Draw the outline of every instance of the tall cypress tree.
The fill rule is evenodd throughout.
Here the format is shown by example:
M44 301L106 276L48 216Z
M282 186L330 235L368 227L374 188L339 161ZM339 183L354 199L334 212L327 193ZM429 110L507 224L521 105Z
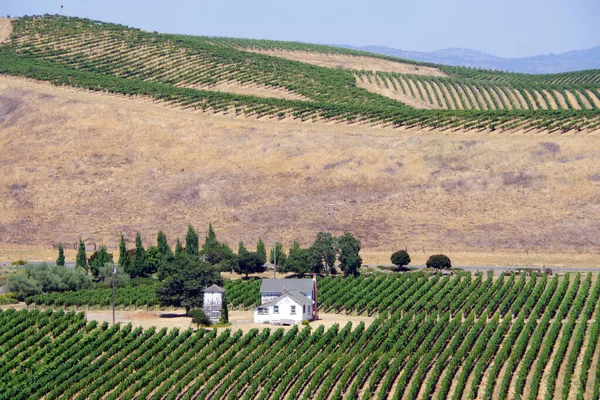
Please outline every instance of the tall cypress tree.
M184 250L180 240L177 238L175 250L175 255L176 255L184 253Z
M123 234L121 234L119 248L119 264L123 269L125 273L130 274L131 274L131 261Z
M275 249L274 249L270 252L269 261L269 262L273 264L276 262L278 266L282 266L284 264L286 257L285 250L284 252L283 246L280 242L276 242ZM276 255L276 259L275 260L274 254L274 250Z
M187 254L199 256L199 240L198 236L196 232L191 224L189 224L185 240L186 245L185 250Z
M80 267L85 269L87 273L87 261L84 241L80 237L79 242L78 252L76 258L76 267Z
M163 257L168 257L172 255L172 251L169 245L168 246L167 238L164 232L162 230L158 232L157 237L157 246L158 250Z
M141 236L139 232L137 232L135 242L136 246L133 258L133 264L132 273L133 271L132 277L136 276L140 276L144 274L146 253L141 240Z
M223 298L221 314L220 323L229 323L228 311L228 307L226 295L224 292Z
M257 249L256 251L259 256L260 256L263 263L263 264L266 263L267 258L267 254L265 245L263 240L261 239L263 238L259 238L257 244Z
M243 255L248 253L248 251L245 246L243 242L244 241L240 241L239 243L238 250L238 256L240 257Z
M64 248L62 244L63 243L59 243L58 248L58 253L59 251L58 257L56 261L56 265L59 266L65 266L65 263Z

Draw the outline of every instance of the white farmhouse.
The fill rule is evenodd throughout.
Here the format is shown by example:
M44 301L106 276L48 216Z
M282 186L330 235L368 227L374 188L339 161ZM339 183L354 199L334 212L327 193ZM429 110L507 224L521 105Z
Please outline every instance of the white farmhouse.
M310 321L318 319L317 308L317 288L316 279L263 279L260 290L261 294L261 305L255 308L254 313L254 323L290 324L298 324L305 320Z

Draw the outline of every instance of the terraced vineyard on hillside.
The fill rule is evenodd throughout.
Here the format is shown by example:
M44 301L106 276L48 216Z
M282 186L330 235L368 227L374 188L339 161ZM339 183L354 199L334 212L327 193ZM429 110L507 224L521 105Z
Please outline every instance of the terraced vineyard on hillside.
M595 131L600 127L598 71L542 76L501 73L431 65L330 47L289 43L157 34L101 22L67 17L48 16L41 18L22 18L14 21L11 41L0 47L0 73L24 76L57 84L130 95L147 96L186 109L219 112L227 114L280 119L291 118L306 121L328 121L412 128L499 130ZM372 63L376 72L337 68L334 60L314 61L317 54L341 56L351 65ZM395 96L380 92L383 87ZM313 57L304 62L302 54ZM383 71L377 71L381 63Z
M570 274L558 277L516 275L498 278L468 275L444 277L415 274L396 277L363 277L355 279L325 278L320 283L324 309L343 307L370 312L386 310L368 327L347 325L326 330L322 327L253 330L246 334L239 331L173 331L102 325L84 321L83 314L11 310L0 312L0 367L4 372L0 377L0 392L13 399L38 398L211 398L248 399L345 398L412 399L417 398L526 399L594 399L600 394L598 354L600 279L591 275ZM255 293L255 286L241 281L227 290L232 298L240 298L245 291Z
M566 86L558 85L508 83L503 81L491 83L480 80L467 80L463 79L392 73L387 72L355 71L359 86L377 92L378 89L385 89L420 101L433 108L471 110L598 110L600 106L600 92L595 85Z

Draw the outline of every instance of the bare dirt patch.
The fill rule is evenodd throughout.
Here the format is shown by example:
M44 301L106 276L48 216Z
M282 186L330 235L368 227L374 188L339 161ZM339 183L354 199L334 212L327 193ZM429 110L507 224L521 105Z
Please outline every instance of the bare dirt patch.
M0 18L0 43L2 43L8 41L11 33L12 33L12 20L8 18Z
M337 54L331 54L312 52L299 51L269 50L245 49L245 50L277 57L293 60L316 65L330 68L343 69L372 71L395 72L406 74L434 76L448 76L437 68L422 66L418 66L405 63L364 56L356 56Z
M190 328L195 329L196 327L192 322L191 318L185 316L185 310L181 309L157 311L148 311L142 309L134 311L129 311L117 310L115 313L115 322L123 324L131 324L135 327L139 326L147 329L153 326L160 329L165 328L171 329L178 328L182 330ZM230 310L229 315L231 326L227 327L217 328L221 330L230 329L234 331L240 329L245 332L255 328L261 329L269 327L282 327L289 330L292 326L284 326L265 324L255 324L253 310L245 311ZM356 326L362 321L367 328L374 321L375 317L346 315L343 313L339 314L319 313L319 320L309 323L314 328L324 324L326 330L335 324L343 326L349 322ZM102 310L80 310L85 313L87 321L95 320L101 323L106 322L112 323L112 310L108 309ZM22 309L28 308L23 302L15 305L6 305L0 306L3 310L11 308Z
M258 97L309 101L309 99L303 96L284 89L258 85L242 85L236 82L223 82L218 84L209 86L197 85L179 85L177 86L213 91L255 96Z

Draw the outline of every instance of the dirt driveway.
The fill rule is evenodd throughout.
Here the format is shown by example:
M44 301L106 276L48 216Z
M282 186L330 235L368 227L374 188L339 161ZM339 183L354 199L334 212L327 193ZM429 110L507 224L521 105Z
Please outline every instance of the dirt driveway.
M140 326L146 329L152 326L159 328L177 328L182 329L195 328L190 318L185 316L185 311L177 309L173 311L147 311L143 310L131 311L116 310L115 317L116 322L124 324L130 323L134 326ZM354 325L364 322L367 328L375 318L363 316L345 315L344 313L334 314L321 313L319 320L309 324L314 328L323 325L328 328L337 323L342 327L349 321ZM232 330L236 330L240 329L245 332L255 328L261 329L266 327L279 328L280 326L265 324L255 324L253 321L253 310L248 311L230 311L229 314ZM112 311L109 309L105 310L90 310L85 312L88 321L95 320L99 322L112 322ZM28 307L23 303L15 305L6 305L0 306L0 310L9 308L24 309ZM289 326L283 326L284 329L289 329ZM217 328L220 330L227 328Z

